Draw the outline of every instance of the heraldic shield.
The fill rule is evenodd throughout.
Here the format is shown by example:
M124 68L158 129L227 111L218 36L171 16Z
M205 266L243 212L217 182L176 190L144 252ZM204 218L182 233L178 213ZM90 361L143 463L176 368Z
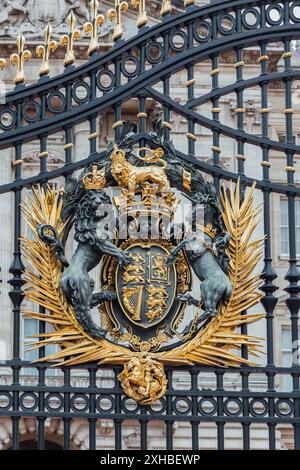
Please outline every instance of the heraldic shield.
M33 196L23 208L24 216L33 232L34 239L23 238L23 252L28 262L25 275L27 283L25 294L28 300L44 307L46 313L24 312L25 316L51 323L55 330L40 335L34 346L38 348L51 344L61 346L58 351L44 359L67 365L97 361L102 364L120 364L125 367L119 377L125 393L141 404L152 404L166 393L167 381L164 370L165 365L189 365L198 364L235 367L250 362L239 354L240 346L247 344L249 355L259 352L259 340L235 330L243 324L259 320L262 314L248 312L262 298L258 290L261 280L255 269L261 254L261 240L253 240L252 236L259 219L259 209L254 206L254 186L242 194L239 182L219 188L204 179L200 170L178 157L171 142L165 141L162 122L154 122L152 131L146 140L148 147L142 147L134 124L127 122L122 125L119 141L109 145L103 157L96 156L77 179L69 176L63 192L50 188L32 188ZM183 207L184 201L190 201L190 229L176 231L176 211ZM68 260L65 253L66 242L72 233L76 243L73 256ZM99 265L100 280L94 281L89 273ZM199 205L204 209L201 224L198 218Z
M170 255L169 251L157 244L150 243L136 244L124 251L132 258L132 262L125 266L118 267L116 274L116 289L119 302L124 313L130 322L142 328L148 328L161 322L165 319L173 304L176 293L176 287L177 283L175 267L168 264L168 258Z

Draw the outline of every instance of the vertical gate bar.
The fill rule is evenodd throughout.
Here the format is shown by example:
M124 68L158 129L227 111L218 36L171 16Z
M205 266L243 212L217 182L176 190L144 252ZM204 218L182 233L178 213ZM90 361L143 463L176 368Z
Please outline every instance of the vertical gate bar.
M224 418L223 400L223 396L222 395L217 397L217 417L220 419L216 422L217 428L217 444L218 450L224 450L224 429L225 425ZM217 371L216 374L216 390L217 392L221 392L222 394L225 392L223 384L224 375L224 371Z
M236 73L236 82L241 82L241 86L236 91L236 120L237 130L240 132L244 132L244 117L245 113L244 100L244 88L242 84L243 78L243 69L244 65L243 56L243 47L237 47L235 50L236 58L236 62L234 66ZM245 168L244 139L238 135L237 140L237 153L236 157L237 161L237 171L239 175L244 175ZM242 421L243 447L244 450L250 450L250 422L246 421ZM241 373L242 383L242 393L249 393L249 373ZM244 395L242 399L243 407L243 417L249 417L249 398ZM241 14L240 10L236 10L236 23L237 31L241 31ZM248 356L247 345L242 345L241 351L242 357L247 358ZM245 323L241 328L241 334L247 335L248 329ZM243 314L247 314L246 310Z
M292 365L291 369L293 384L293 391L299 390L299 374L293 373L295 368L299 365L298 351L299 343L298 325L300 301L299 295L300 291L300 287L298 283L300 279L300 272L297 266L296 239L295 230L295 195L289 189L295 187L294 178L294 152L286 150L286 159L288 210L289 244L289 268L285 278L290 284L284 289L289 295L285 302L290 312L291 326L292 356ZM286 143L293 143L293 129L292 116L294 111L292 107L292 77L288 77L284 79L285 89L285 111L284 109L286 124ZM284 52L283 56L285 65L285 71L292 72L291 63L291 40L284 40ZM300 438L300 425L294 422L294 446L299 448Z
M64 416L63 418L64 438L63 449L65 450L69 450L70 448L70 430L71 418ZM64 378L64 388L70 389L71 384L70 380L71 378L70 368L68 367L63 367L62 370L63 370ZM64 397L64 414L69 414L70 412L70 393L69 391L65 391L63 395Z
M300 406L299 389L300 391L299 382L299 372L294 372L292 373L293 381L293 388L294 392L296 392L298 396L294 398L294 415L295 419L300 420ZM296 450L300 450L300 425L296 422L294 425L294 449Z
M22 276L24 268L21 255L20 237L21 235L21 206L20 208L22 189L18 187L15 191L14 212L14 246L13 261L8 272L14 277L8 281L12 288L9 295L13 305L13 359L16 363L13 367L13 385L19 385L19 377L20 367L18 363L20 360L20 318L21 306L23 299L22 287L24 283ZM15 146L15 159L13 163L15 170L15 181L20 180L22 175L21 170L21 166L23 162L22 157L22 142L18 142ZM19 415L12 417L12 446L13 450L18 450L19 446ZM13 412L19 412L19 391L13 391ZM17 124L20 126L22 109L21 103L17 103L18 117Z
M146 111L146 94L142 93L141 92L138 96L138 103L139 107L137 116L138 118L138 132L142 134L144 134L146 131L147 114ZM143 138L139 140L140 149L141 148L145 147L145 138L144 140Z
M14 334L13 339L13 358L16 360L20 358L20 310L23 299L23 294L21 289L24 283L22 278L22 274L24 267L22 260L20 247L21 225L21 210L20 206L22 189L18 188L15 192L14 216L14 252L13 254L14 258L9 270L13 277L9 282L12 285L13 289L10 293L10 297L13 303L14 326L13 327ZM17 143L15 147L15 160L13 164L15 167L15 180L21 180L21 166L23 162L22 157L22 143Z
M122 409L122 405L121 401L122 395L122 388L120 383L118 379L118 376L121 371L121 368L114 368L114 374L115 384L114 388L115 400L115 415L121 415ZM115 450L122 450L122 419L114 417L115 437Z
M46 173L47 169L47 160L48 156L47 147L47 134L42 134L40 137L40 151L39 155L40 163L40 174ZM45 450L45 422L46 418L43 416L38 416L38 449ZM44 408L45 392L38 392L38 409L40 413L44 413ZM40 367L38 370L39 387L45 387L45 373L46 371L44 367ZM44 93L41 98L41 119L45 119L46 113L46 96ZM43 334L46 330L46 323L40 320L38 321L39 327L39 334ZM46 350L44 345L38 351L39 359L45 357ZM44 190L46 190L47 181L46 179L41 181L41 185ZM46 313L46 309L40 305L39 308L39 313L44 314ZM40 337L39 340L44 339Z
M174 419L170 419L171 416L172 418L172 407L173 409L172 402L172 395L168 392L173 391L172 375L172 370L167 371L168 386L168 390L166 398L166 413L168 417L166 421L166 450L173 450L173 431Z
M191 380L192 402L192 415L194 418L199 415L198 408L198 371L194 369L190 370ZM198 450L199 448L199 421L192 420L191 422L192 430L192 450ZM195 395L195 392L197 392L197 395Z
M40 151L39 155L40 165L40 174L46 173L47 168L47 159L48 155L47 148L47 134L43 134L40 138ZM45 328L46 326L44 321L38 320L39 330L39 334L45 333ZM45 357L45 346L38 349L38 357L41 358ZM42 96L42 117L46 116L45 115L45 95ZM41 187L46 191L47 179L41 181ZM46 310L43 306L39 305L39 313L45 314ZM40 336L39 340L43 339Z
M242 381L242 389L243 395L242 400L243 406L243 417L249 417L249 401L248 397L244 395L249 393L249 376L250 372L243 372L241 373ZM242 421L243 437L243 450L250 450L250 425L251 423L247 421Z
M38 449L40 450L44 450L45 448L45 421L46 419L44 415L45 392L43 391L39 391L38 394L38 407L39 415L37 419L38 421ZM38 372L39 387L45 387L45 368L43 367L39 367ZM40 415L43 414L42 416Z
M64 147L65 155L65 164L67 165L71 163L72 161L72 156L74 144L73 141L73 125L69 125L64 127L65 137L65 143ZM66 111L67 111L71 112L72 108L72 83L67 82L65 89L65 105ZM67 173L63 175L67 177Z
M186 83L188 95L188 101L194 98L195 83L194 74L194 63L191 63L186 67L187 71L187 83ZM189 118L188 121L188 154L195 157L195 143L196 139L195 132L195 124L193 119ZM193 24L189 22L187 31L188 43L187 47L192 49L194 40L193 31Z
M165 104L163 104L163 109L164 131L164 139L169 142L170 134L170 108ZM163 57L164 61L167 61L169 57L169 34L168 32L163 34ZM170 96L170 75L165 75L162 80L163 84L163 92L165 96Z
M163 106L163 110L164 128L164 139L169 142L170 134L170 127L169 129L170 123L170 108L164 102ZM165 96L170 96L170 76L165 76L163 79L163 92Z
M65 150L65 166L70 166L68 165L72 163L73 151L74 144L73 141L73 125L69 125L64 127L65 137L64 152ZM66 87L65 88L65 96L66 94L65 103L66 111L71 111L72 109L72 83L67 83ZM64 174L65 178L69 175L66 173Z
M97 139L98 135L97 128L97 115L93 115L89 118L90 128L90 133L89 137L90 145L90 156L95 155L97 151Z
M115 65L115 88L118 88L121 84L121 58L117 58L114 63ZM114 107L115 120L115 124L120 122L121 120L121 110L122 102L118 102ZM120 126L118 125L114 128L115 134L115 138L116 142L118 142L120 138L121 132Z
M221 151L220 146L220 133L219 128L213 127L212 132L213 130L212 154L213 152L213 165L219 168L220 164L220 155ZM212 81L212 92L219 88L219 54L215 54L211 56L212 65L212 69L211 73ZM212 113L213 121L219 123L219 97L217 96L212 99ZM220 183L220 178L221 177L214 175L214 185L218 191Z
M19 450L19 426L20 416L14 416L11 418L12 422L12 450ZM12 365L13 378L12 385L15 386L19 386L20 384L19 380L20 372L20 366L16 365ZM19 392L14 390L12 395L13 401L13 411L15 412L19 412Z
M89 411L91 414L95 414L96 410L96 397L95 393L96 385L96 367L90 367L89 370L89 386L90 390L89 395ZM89 450L95 450L96 448L96 427L97 419L93 417L92 418L88 418L89 426Z
M114 108L115 120L115 124L118 124L120 121L121 123L121 103L117 103ZM118 142L120 138L121 134L121 130L119 125L115 126L117 127L114 127L115 134L115 138L116 142Z
M147 117L148 117L146 109L146 101L147 95L143 92L138 94L138 107L139 105L138 113L137 118L138 116L138 132L140 133L144 133L146 132L147 122ZM139 74L143 73L145 70L145 46L143 43L140 47ZM141 138L140 143L140 147L144 147L145 145L145 140Z
M265 187L263 190L263 195L264 207L263 211L265 239L264 244L264 266L262 276L264 283L260 289L264 292L264 296L261 302L266 312L267 354L267 366L269 370L274 368L273 326L274 312L278 299L273 294L279 288L272 282L278 277L273 267L271 242L272 238L270 216L271 218L270 195L271 191ZM261 93L261 133L263 138L268 138L269 113L268 98L268 82L267 80L260 83ZM262 145L262 177L264 182L269 182L270 178L269 145ZM268 73L268 64L267 43L263 41L260 45L261 56L260 57L261 75L266 77ZM277 425L273 422L268 422L269 444L269 449L275 449L276 445L275 433ZM267 371L268 392L274 391L274 373ZM269 411L269 417L274 418L274 398L268 397Z
M72 126L66 126L64 130L65 132L65 143L64 147L65 155L65 163L66 165L71 163L72 161L72 151L74 144L73 145L72 130L73 130Z
M241 110L238 112L236 112L237 126L238 131L244 132L244 88L241 83L241 85L236 92L237 110ZM237 136L237 153L236 157L237 163L237 171L239 175L243 175L244 173L245 158L244 153L244 140L241 136ZM236 57L236 62L234 66L236 73L236 82L243 82L243 69L244 65L243 56L243 47L239 47L235 49Z
M140 434L141 450L147 450L148 448L148 420L142 419L144 420L140 420ZM142 415L147 414L147 410L145 406L141 406L141 413Z

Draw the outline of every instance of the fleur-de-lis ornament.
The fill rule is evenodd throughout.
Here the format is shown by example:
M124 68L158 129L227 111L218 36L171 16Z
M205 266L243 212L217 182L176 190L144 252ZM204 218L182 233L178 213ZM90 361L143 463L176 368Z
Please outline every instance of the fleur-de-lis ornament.
M4 70L4 69L7 65L7 61L3 58L0 58L0 70Z
M85 23L83 27L85 32L90 34L91 38L88 50L88 55L90 56L99 49L98 34L98 27L104 24L105 18L102 14L98 14L99 6L99 0L91 0L90 5L91 17L91 21Z
M76 23L76 18L73 11L72 9L68 16L66 21L69 28L68 34L64 34L60 39L61 46L68 48L67 49L64 60L64 65L67 66L72 64L75 62L74 47L74 41L78 41L81 36L81 32L77 29L75 29Z
M194 5L195 1L196 0L184 0L184 7L187 8L189 6Z
M145 8L145 0L131 0L131 4L133 8L138 8L139 10L137 21L137 27L140 28L148 24L148 19L147 14Z
M163 0L163 1L160 13L162 17L163 16L164 16L171 13L172 9L172 5L171 0Z
M109 9L107 12L107 17L111 22L114 18L115 20L115 26L112 38L114 42L123 36L122 17L122 13L125 13L128 9L128 3L125 1L115 0L115 8Z
M24 82L25 80L24 63L30 60L32 55L30 51L29 50L25 50L25 38L23 34L20 34L17 38L17 45L18 51L17 53L13 53L10 57L10 61L12 65L16 65L17 67L17 71L16 75L14 79L15 84L25 83Z
M44 45L38 45L36 49L36 53L38 57L42 57L42 63L39 72L39 76L41 77L45 75L49 74L50 69L49 66L49 61L50 53L55 51L56 50L58 45L56 41L52 39L52 28L50 24L48 24L45 29L44 34L44 38L45 40Z

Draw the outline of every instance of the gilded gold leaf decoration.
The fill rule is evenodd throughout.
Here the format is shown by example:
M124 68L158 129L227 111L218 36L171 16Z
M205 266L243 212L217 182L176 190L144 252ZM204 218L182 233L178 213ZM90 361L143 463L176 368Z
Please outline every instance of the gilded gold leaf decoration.
M227 303L220 306L217 316L190 341L175 349L166 352L147 353L153 361L160 361L165 364L198 364L224 366L238 366L242 364L253 364L250 360L243 358L238 354L242 345L246 345L250 356L257 356L261 351L259 338L239 333L237 329L242 325L254 322L262 318L264 314L254 313L244 313L260 302L261 293L257 290L261 282L259 274L254 273L261 256L262 240L251 240L260 217L260 209L254 206L254 186L249 189L242 202L240 196L240 185L231 183L228 190L223 189L222 196L224 224L231 237L228 253L230 257L230 277L233 287L233 294ZM124 364L135 357L140 358L141 354L104 340L95 340L86 333L76 320L72 306L68 304L60 287L61 265L53 253L53 249L47 246L40 240L36 228L38 224L49 224L56 228L58 233L62 238L65 226L61 219L62 201L59 192L47 186L46 190L39 187L22 207L24 217L33 234L33 239L23 237L22 242L23 255L27 261L25 276L27 283L25 294L27 299L46 308L45 314L28 311L24 312L25 316L38 319L55 325L55 331L36 335L37 341L31 344L33 349L52 344L61 346L59 351L42 359L54 361L56 365L73 365L93 361L110 364Z

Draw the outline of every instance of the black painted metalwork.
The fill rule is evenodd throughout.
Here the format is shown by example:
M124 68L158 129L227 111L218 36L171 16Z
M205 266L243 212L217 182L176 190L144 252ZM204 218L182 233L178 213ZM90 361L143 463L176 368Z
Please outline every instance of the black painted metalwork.
M300 2L285 0L278 2L271 0L256 1L224 0L214 1L205 7L188 7L186 12L176 16L166 15L161 23L151 28L142 28L135 37L126 41L117 41L114 47L104 55L95 53L87 63L79 67L66 67L64 73L52 78L47 77L30 86L18 85L7 97L6 103L0 105L0 149L14 149L14 180L0 186L0 195L11 193L14 198L14 246L10 275L13 327L13 359L0 364L0 370L11 376L11 385L0 384L0 416L10 417L12 421L12 449L18 449L20 444L20 419L25 416L37 419L37 444L39 449L45 449L45 422L47 418L59 418L62 422L64 449L71 448L71 425L76 420L86 420L89 433L89 449L96 449L97 429L102 419L112 423L116 450L123 447L126 423L134 423L140 434L140 449L147 449L150 425L154 419L162 424L165 441L160 447L170 449L175 445L174 434L177 423L186 422L191 428L189 448L202 449L201 426L208 423L216 432L215 448L227 449L226 431L231 425L240 426L244 450L250 448L256 425L266 428L270 450L278 447L276 430L280 424L293 427L294 448L300 449L300 366L294 362L288 367L281 367L274 356L274 312L278 300L274 265L273 233L271 215L272 197L277 194L287 198L289 227L289 264L285 278L286 304L291 319L291 340L295 357L298 350L300 274L297 265L295 226L295 199L300 197L300 188L296 185L294 161L300 153L300 147L294 142L292 88L295 81L300 79L299 69L293 69L291 58L292 40L300 38ZM115 124L122 120L123 105L132 97L138 98L138 139L143 147L147 139L147 98L161 103L164 122L169 123L173 112L183 116L187 122L186 152L176 150L177 157L192 163L206 174L212 176L217 187L223 180L240 180L244 186L251 186L254 180L247 172L247 145L254 146L261 154L261 178L257 180L257 189L264 203L263 220L266 237L264 244L263 295L262 304L266 312L266 366L226 369L202 367L167 369L169 383L166 397L156 406L135 406L123 393L117 377L120 370L117 366L109 369L93 364L77 367L63 367L56 381L48 382L47 377L51 364L30 364L20 358L20 319L23 296L23 264L20 250L21 222L20 202L25 188L69 175L105 155L97 152L97 117L113 108ZM273 83L284 87L285 141L273 140L269 134L269 90ZM260 92L261 132L257 135L246 131L244 127L245 92L255 86ZM54 170L47 167L47 138L59 132L64 136L65 165ZM90 134L90 154L75 162L73 156L73 130L82 122L88 122ZM22 178L22 156L25 143L39 141L40 165L36 175ZM194 134L197 124L211 130L211 164L197 159ZM205 61L211 65L211 90L207 93L196 95L196 65ZM223 136L236 142L236 171L228 171L221 167ZM271 180L270 161L271 152L278 152L286 158L286 184ZM236 128L227 126L221 118L220 100L228 95L235 96ZM245 50L252 46L261 68L258 76L247 78L243 74ZM186 99L178 103L172 96L172 77L183 69L186 74ZM223 53L231 53L233 60L233 83L222 86L219 76ZM282 45L283 69L269 70L268 45L275 42ZM280 391L278 383L285 376L292 377L292 389L288 392ZM28 368L37 372L35 385L28 384L22 379ZM186 377L191 389L181 389L174 377L179 372ZM204 117L199 110L204 103L211 105L212 118ZM82 383L73 385L77 371L83 373ZM170 125L166 125L163 137L168 140L171 136ZM119 137L120 127L115 126L115 138ZM230 386L234 378L241 385ZM247 350L243 347L242 355L247 358Z

